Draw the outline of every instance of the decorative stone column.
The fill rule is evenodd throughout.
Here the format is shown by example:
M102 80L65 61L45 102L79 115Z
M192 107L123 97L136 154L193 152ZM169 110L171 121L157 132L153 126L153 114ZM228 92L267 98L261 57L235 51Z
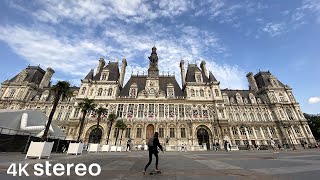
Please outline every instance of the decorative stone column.
M240 145L244 145L244 143L242 139L242 138L239 127L237 127L238 134L240 141Z
M273 137L268 126L267 125L267 130L270 138L274 138Z
M250 140L248 132L246 127L244 127L246 135L246 137L248 141L249 145L252 145L251 140Z
M255 130L255 128L253 126L251 127L254 135L255 139L257 145L260 145L260 141L259 143Z
M259 127L261 135L263 139L264 144L266 145L267 143L264 133L262 129L262 127Z
M294 136L294 139L293 139L295 142L295 144L299 143L297 141L298 137L293 127L294 126L290 126Z
M232 127L229 127L231 140L232 141L232 145L235 145L235 141L232 129Z

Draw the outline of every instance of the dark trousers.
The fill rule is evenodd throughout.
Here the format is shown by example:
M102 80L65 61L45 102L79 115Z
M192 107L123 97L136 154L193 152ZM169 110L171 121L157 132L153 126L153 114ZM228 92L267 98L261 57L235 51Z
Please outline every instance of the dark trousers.
M158 169L158 153L151 151L149 151L149 161L146 165L144 170L146 171L149 165L151 164L152 160L152 156L153 154L156 158L156 169Z

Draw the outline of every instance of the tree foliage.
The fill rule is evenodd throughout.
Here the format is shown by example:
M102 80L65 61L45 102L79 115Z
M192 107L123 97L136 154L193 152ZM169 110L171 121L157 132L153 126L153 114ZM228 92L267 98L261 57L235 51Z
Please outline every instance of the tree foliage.
M304 115L308 122L310 128L315 138L315 139L320 140L320 115L313 115L304 113Z
M86 116L89 111L93 111L95 109L96 105L94 102L94 101L95 100L86 98L81 102L80 101L79 106L81 110L82 114L82 118L80 120L80 126L77 140L78 142L80 141L80 137L81 137Z

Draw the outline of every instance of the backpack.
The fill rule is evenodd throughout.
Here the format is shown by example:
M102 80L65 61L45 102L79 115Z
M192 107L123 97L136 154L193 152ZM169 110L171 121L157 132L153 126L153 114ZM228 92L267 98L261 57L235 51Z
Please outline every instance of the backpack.
M153 147L154 146L153 142L154 140L153 136L152 138L149 138L148 143L147 142L148 147Z

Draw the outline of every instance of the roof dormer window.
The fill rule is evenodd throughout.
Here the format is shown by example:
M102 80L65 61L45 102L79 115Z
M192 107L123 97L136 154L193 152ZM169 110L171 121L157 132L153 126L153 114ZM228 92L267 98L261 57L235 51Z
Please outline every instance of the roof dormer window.
M108 71L103 71L101 75L101 79L99 79L104 81L108 79L109 73Z
M197 73L195 74L196 82L202 82L202 77L200 73Z

